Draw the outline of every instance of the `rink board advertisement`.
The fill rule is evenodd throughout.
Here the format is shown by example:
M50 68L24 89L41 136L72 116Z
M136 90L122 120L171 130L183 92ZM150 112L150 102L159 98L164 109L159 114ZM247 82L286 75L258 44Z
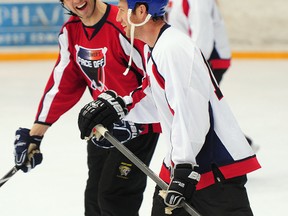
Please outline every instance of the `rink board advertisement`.
M63 24L67 18L64 10L59 3L51 3L0 3L0 46L27 46L52 45L56 45L59 32Z
M65 10L57 0L53 2L31 3L26 2L0 3L0 47L34 46L49 45L57 45L58 35L61 28L64 23L69 17L67 14L68 11ZM113 4L117 4L117 1L111 1L107 0L106 2Z

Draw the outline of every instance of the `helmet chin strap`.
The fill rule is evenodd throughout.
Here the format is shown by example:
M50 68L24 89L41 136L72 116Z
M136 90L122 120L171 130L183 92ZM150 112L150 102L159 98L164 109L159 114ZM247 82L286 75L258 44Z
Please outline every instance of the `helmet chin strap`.
M132 13L132 9L128 9L127 18L128 22L131 26L130 31L130 41L131 45L130 54L128 65L128 66L123 74L126 76L128 73L131 67L132 62L132 58L134 46L133 47L134 43L134 37L135 27L141 26L147 23L151 17L151 16L152 15L148 14L145 19L142 23L136 24L132 22L131 22L130 18Z
M69 13L66 13L66 14L74 16L78 16L79 18L83 18L82 17L76 14L69 9L65 6L63 1L60 1L61 6ZM94 3L93 14L96 8L96 0L94 0L95 5Z

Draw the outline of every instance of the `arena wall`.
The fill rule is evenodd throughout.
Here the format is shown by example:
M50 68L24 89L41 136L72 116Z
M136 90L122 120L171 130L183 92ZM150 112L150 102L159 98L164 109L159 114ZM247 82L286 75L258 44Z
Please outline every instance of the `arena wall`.
M288 15L287 11L288 5L288 0L276 0L272 1L266 0L217 0L223 17L225 22L232 50L234 57L243 58L288 58ZM58 46L56 45L39 46L35 45L29 46L2 46L0 42L0 60L14 59L16 51L19 59L33 58L37 59L48 58L56 58ZM1 24L12 16L12 12L3 10L3 5L7 4L32 3L39 3L39 0L1 0L0 7L0 39L5 30ZM46 0L45 2L41 1L41 3L58 3L58 0ZM112 0L107 2L115 3L118 1ZM39 49L41 49L41 55L39 55Z

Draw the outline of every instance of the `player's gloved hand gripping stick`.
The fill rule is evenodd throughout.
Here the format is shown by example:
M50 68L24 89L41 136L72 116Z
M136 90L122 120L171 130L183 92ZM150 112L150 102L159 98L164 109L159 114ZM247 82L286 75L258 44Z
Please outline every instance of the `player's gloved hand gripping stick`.
M43 138L43 136L30 136L29 131L30 133L30 130L26 128L19 128L16 132L16 138L14 144L14 149L15 165L5 176L0 179L0 187L4 184L20 169L24 172L27 172L34 168L42 162L43 156L42 158L42 154L40 151L40 144Z
M93 130L92 132L96 137L100 137L102 136L106 139L112 144L124 155L132 162L143 172L149 177L160 187L164 190L168 190L168 185L160 178L144 163L138 158L128 149L122 144L113 136L112 136L108 130L101 125L97 125ZM186 204L185 200L181 199L179 203L179 206L183 207L190 215L195 216L200 216L200 214L187 203Z

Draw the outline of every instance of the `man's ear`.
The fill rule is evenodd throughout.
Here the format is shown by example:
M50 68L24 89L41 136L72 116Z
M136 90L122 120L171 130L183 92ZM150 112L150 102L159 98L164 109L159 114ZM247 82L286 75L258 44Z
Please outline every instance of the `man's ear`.
M139 17L144 17L144 20L145 18L148 13L146 6L144 4L140 4L136 9L136 15L141 16Z

